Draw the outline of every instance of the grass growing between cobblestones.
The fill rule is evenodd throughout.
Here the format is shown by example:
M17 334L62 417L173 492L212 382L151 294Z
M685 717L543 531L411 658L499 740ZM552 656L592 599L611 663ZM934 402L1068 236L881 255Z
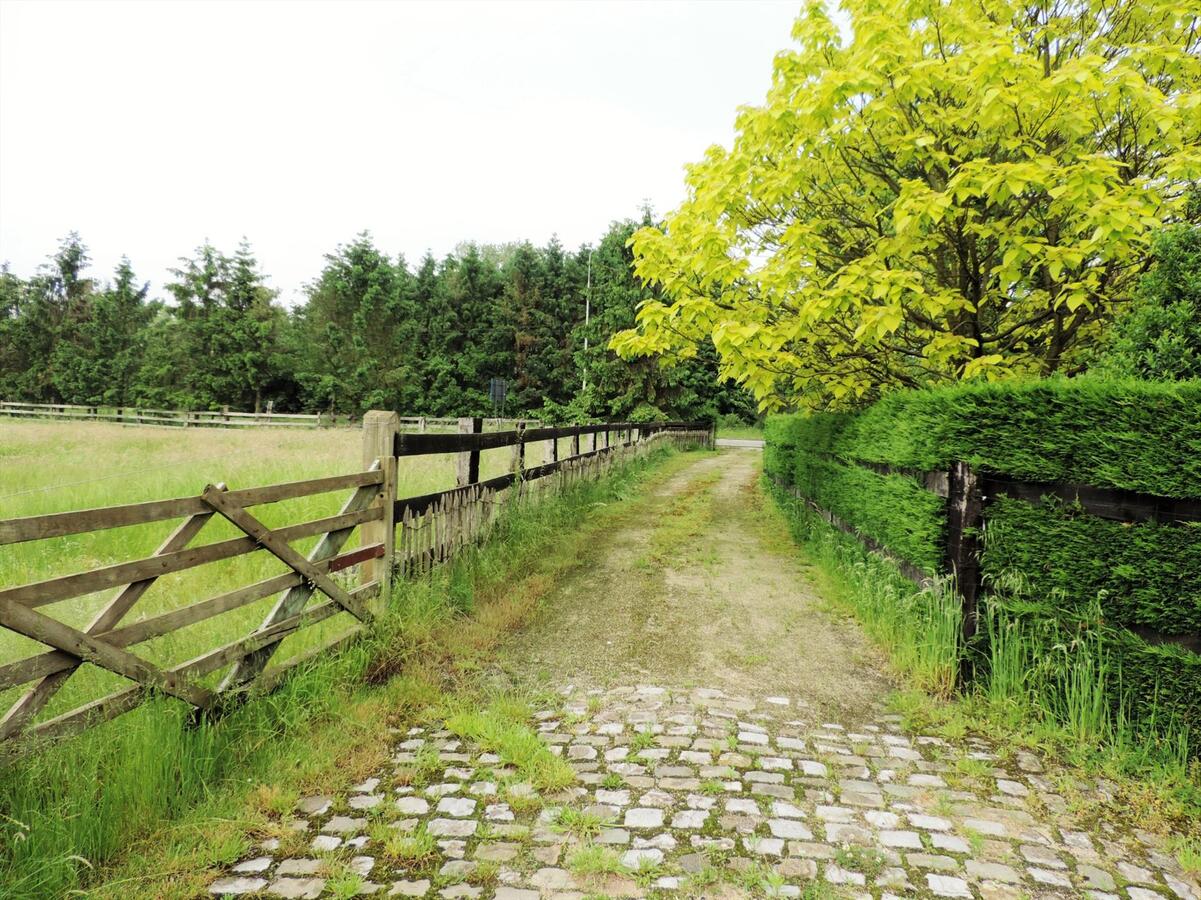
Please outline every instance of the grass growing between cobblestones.
M1113 783L1111 791L1082 793L1068 778L1058 787L1081 818L1124 820L1131 827L1175 835L1184 857L1201 847L1201 762L1197 757L1194 734L1145 714L1137 728L1130 723L1122 697L1120 672L1115 670L1112 639L1099 614L1066 622L1022 617L1022 585L994 585L981 614L987 650L971 688L951 699L961 653L958 601L944 586L918 591L885 558L867 551L857 540L834 529L802 503L778 492L765 479L764 490L773 492L825 595L857 617L867 632L887 650L894 665L906 676L913 689L899 692L892 701L910 729L935 733L952 740L971 735L987 738L1008 754L1034 749Z
M94 897L192 897L204 892L212 868L239 859L256 839L277 838L285 849L299 840L280 820L303 790L331 790L364 779L387 759L392 727L438 716L447 695L468 685L502 638L527 620L559 572L574 566L609 504L627 497L643 480L668 476L679 464L660 451L645 460L626 464L598 483L579 484L559 497L510 509L487 544L424 580L398 583L390 609L370 635L345 649L299 668L273 694L257 696L216 723L193 726L174 700L155 700L143 711L114 720L75 740L20 759L0 775L0 897L57 897L83 887ZM523 741L518 726L506 727L497 707L461 723L482 729L547 782L562 776ZM333 882L349 892L355 874Z

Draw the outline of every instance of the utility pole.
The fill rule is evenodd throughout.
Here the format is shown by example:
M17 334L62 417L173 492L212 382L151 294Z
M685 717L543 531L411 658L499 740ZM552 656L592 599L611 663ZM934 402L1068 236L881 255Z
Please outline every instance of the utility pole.
M582 390L586 393L587 385L587 366L588 338L588 330L590 322L591 271L593 250L590 249L588 258L587 269L586 296L586 310L584 344L584 351L585 355L584 366Z

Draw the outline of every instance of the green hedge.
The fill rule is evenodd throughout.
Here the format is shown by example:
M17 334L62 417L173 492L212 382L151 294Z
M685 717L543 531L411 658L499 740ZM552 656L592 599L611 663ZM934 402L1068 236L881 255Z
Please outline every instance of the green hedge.
M945 470L953 461L966 460L978 470L1035 482L1064 482L1125 489L1167 497L1201 497L1201 381L1169 384L1083 379L978 385L895 393L860 413L775 416L766 423L765 471L924 571L936 572L943 554L945 504L911 476L880 474L855 463L869 462L918 471ZM988 505L981 566L988 587L1022 577L1030 598L1053 603L1058 615L1081 614L1098 600L1106 621L1115 626L1146 626L1168 635L1201 634L1201 524L1121 523L1100 519L1053 500L1037 504L1001 497ZM1201 656L1171 646L1154 646L1122 628L1117 645L1125 686L1143 700L1158 697L1161 709L1171 709L1201 732Z

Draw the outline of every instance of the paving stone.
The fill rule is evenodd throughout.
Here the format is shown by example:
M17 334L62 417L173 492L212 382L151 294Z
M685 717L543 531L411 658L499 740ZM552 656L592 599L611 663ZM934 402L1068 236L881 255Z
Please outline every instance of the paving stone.
M273 861L272 857L265 856L252 859L239 863L232 868L233 872L239 874L260 874L270 867Z
M304 798L299 801L296 807L297 811L305 815L320 816L324 815L330 808L334 798L323 795L318 795Z
M793 819L774 818L768 820L768 827L773 837L795 840L812 841L814 836L811 830L801 823Z
M1124 879L1133 883L1150 884L1155 883L1155 878L1153 873L1148 869L1133 864L1127 861L1117 861L1117 868Z
M437 836L460 837L467 837L475 833L478 824L475 820L470 820L435 818L430 821L427 827L430 834Z
M1028 796L1030 792L1028 787L1024 784L1015 781L1004 779L997 779L997 788L1004 794L1017 797L1024 797Z
M836 864L830 864L826 866L824 874L825 880L833 884L850 884L862 886L866 881L865 875L861 873L845 869Z
M338 834L355 833L361 831L366 827L367 819L342 816L334 816L321 827L322 832Z
M1040 883L1060 887L1071 887L1071 882L1066 875L1060 872L1035 867L1031 867L1026 870L1032 879Z
M625 814L624 824L627 828L644 829L662 827L664 820L663 810L658 808L646 808L640 807L627 810Z
M233 876L219 879L211 884L209 889L210 893L217 895L236 895L254 893L260 891L268 885L266 879L243 876Z
M538 870L530 879L530 883L543 890L564 890L573 886L573 880L570 873L562 869L545 867Z
M1066 869L1066 864L1056 853L1044 847L1038 845L1022 844L1019 849L1022 856L1029 862L1042 867L1048 867L1060 869Z
M778 838L770 838L753 836L747 838L744 842L749 852L761 856L784 856L785 841Z
M621 858L622 865L629 869L636 871L645 865L658 865L664 861L664 852L657 848L639 848L626 851Z
M971 852L970 844L965 840L959 837L949 834L938 832L933 832L929 834L931 842L934 848L950 852L967 854Z
M945 897L965 897L969 898L973 896L967 882L959 878L929 873L926 877L927 884L931 892L938 896Z
M286 859L281 862L277 870L276 875L283 876L312 875L317 874L321 867L322 863L318 860L306 859Z
M539 900L540 896L539 892L534 890L529 890L505 886L499 887L494 895L494 900Z
M885 830L880 832L879 837L881 844L886 847L913 849L921 850L923 846L920 835L916 832L910 831Z
M966 872L972 877L983 880L991 880L1009 883L1021 883L1022 875L1013 867L999 863L985 862L973 859L968 859L965 864Z
M708 816L707 812L703 810L690 810L679 811L672 817L671 824L671 828L688 829L699 829L703 827Z
M445 797L439 801L437 808L437 812L456 817L465 817L470 816L474 813L476 806L476 801L471 799L451 797Z
M905 858L909 865L920 868L947 871L954 871L959 868L959 864L955 859L942 855L919 853L908 853Z
M411 796L399 797L395 802L396 807L403 815L422 815L428 812L430 808L429 802L423 798Z
M439 891L439 896L452 900L455 898L476 898L482 896L483 891L482 888L466 884L457 884L444 888Z
M427 877L419 881L402 881L394 882L392 888L388 893L388 896L424 896L430 892L430 883Z
M1076 871L1078 876L1082 878L1085 887L1106 891L1112 891L1116 889L1115 880L1111 874L1096 867L1085 864L1077 866Z
M268 889L268 894L284 898L303 898L303 900L314 900L322 895L325 885L325 878L279 878L272 883Z

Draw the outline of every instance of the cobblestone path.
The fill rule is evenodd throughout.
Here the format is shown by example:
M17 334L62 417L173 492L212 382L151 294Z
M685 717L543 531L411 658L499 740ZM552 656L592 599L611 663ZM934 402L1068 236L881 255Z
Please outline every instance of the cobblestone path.
M969 740L954 746L934 736L906 733L881 705L851 702L842 711L828 691L808 692L804 679L793 678L791 690L747 690L745 677L701 683L697 677L729 670L723 653L685 655L694 666L672 673L656 653L607 673L540 655L528 663L541 682L554 682L557 701L538 711L532 729L577 774L574 784L558 792L540 793L500 756L435 727L397 732L393 762L347 794L303 797L290 820L290 837L266 842L210 885L213 894L294 897L355 896L536 898L792 896L796 897L1127 898L1201 898L1201 888L1181 871L1161 838L1113 823L1079 826L1061 789L1069 778L1076 790L1104 792L1104 782L1084 784L1029 754L1000 757L984 742ZM624 578L622 538L597 561L600 582ZM628 670L663 670L663 680L619 683ZM682 491L712 468L711 456L669 491ZM773 553L742 544L736 552L762 567ZM727 479L713 483L713 502L737 501ZM753 464L734 463L735 489L753 477ZM530 640L516 642L524 654L543 640L536 622ZM794 655L838 651L794 642ZM594 616L619 614L598 603ZM409 836L398 853L391 836ZM865 672L862 678L878 689L881 681ZM688 602L693 585L674 599ZM789 678L767 678L775 689Z

